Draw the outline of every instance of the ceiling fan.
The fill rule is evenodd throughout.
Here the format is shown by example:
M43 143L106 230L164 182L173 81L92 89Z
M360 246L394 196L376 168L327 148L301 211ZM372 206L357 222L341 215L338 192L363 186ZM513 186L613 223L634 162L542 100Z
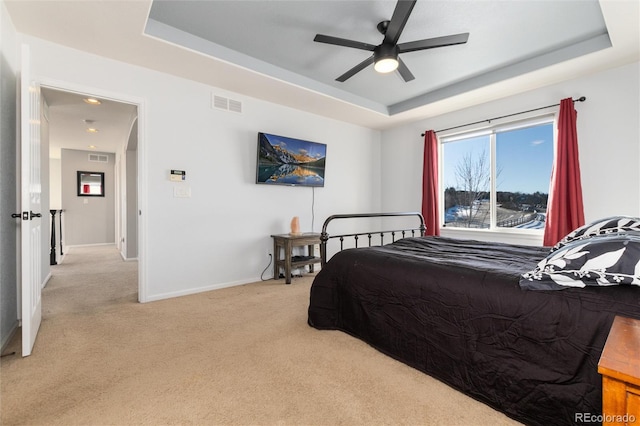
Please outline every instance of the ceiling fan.
M393 13L391 20L382 21L377 26L378 31L384 35L384 39L380 45L374 45L362 42L335 37L319 34L315 36L314 41L329 44L371 51L373 55L335 79L343 82L373 63L375 70L381 73L388 73L397 69L405 82L411 81L415 78L406 65L400 58L398 54L428 49L466 43L470 33L464 33L397 44L400 36L417 0L399 0Z

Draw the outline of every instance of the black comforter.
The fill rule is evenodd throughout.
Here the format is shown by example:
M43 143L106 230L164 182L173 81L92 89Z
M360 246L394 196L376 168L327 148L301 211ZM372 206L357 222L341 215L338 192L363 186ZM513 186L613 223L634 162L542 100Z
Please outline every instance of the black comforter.
M457 240L440 237L406 238L383 247L350 249L337 253L317 275L311 288L308 323L315 328L341 330L359 338L381 351L444 382L526 424L537 425L576 424L576 414L586 413L601 414L601 377L597 371L597 365L615 315L640 318L640 288L634 286L573 288L557 291L526 291L519 287L519 275L531 269L549 252L546 248Z

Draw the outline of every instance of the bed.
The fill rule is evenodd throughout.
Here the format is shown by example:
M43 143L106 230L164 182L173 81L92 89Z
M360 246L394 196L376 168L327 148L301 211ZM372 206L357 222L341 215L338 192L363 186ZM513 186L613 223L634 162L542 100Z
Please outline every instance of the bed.
M418 223L409 234L394 232L397 237L383 245L343 249L322 262L323 266L311 285L308 324L320 330L340 330L364 341L384 353L435 378L523 423L533 425L574 425L584 412L597 416L602 410L601 376L597 373L597 365L615 315L640 319L640 287L617 276L613 286L609 281L578 287L571 283L552 289L527 289L527 281L540 281L540 273L533 273L550 255L550 247L536 247L437 237L423 237L424 222L419 213L407 213L416 216ZM565 247L554 247L556 260L563 249L571 259L582 258L589 233L583 230L582 234L565 243ZM349 219L350 215L336 215L325 222L321 236L321 256L327 257L327 245L332 238L343 239L354 234L334 236L328 234L327 227L334 218ZM557 280L560 267L550 268ZM599 255L591 264L610 257Z

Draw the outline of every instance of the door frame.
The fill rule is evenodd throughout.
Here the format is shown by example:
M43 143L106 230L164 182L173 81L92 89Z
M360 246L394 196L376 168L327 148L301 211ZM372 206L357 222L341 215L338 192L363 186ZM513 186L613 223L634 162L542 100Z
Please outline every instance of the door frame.
M148 302L147 264L146 260L147 246L147 222L145 216L148 204L146 174L147 176L146 149L146 110L145 99L127 94L118 93L100 88L85 86L70 82L51 79L43 77L36 78L41 87L91 96L118 102L131 104L137 106L138 135L137 158L137 183L138 225L137 229L138 247L138 302L143 303Z

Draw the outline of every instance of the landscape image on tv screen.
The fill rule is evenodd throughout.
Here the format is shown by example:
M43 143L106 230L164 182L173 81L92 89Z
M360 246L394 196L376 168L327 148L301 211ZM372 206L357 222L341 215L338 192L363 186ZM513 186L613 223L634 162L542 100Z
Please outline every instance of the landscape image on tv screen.
M276 184L294 186L303 186L324 187L326 144L319 143L259 132L258 137L258 153L256 179L256 183L265 184Z

